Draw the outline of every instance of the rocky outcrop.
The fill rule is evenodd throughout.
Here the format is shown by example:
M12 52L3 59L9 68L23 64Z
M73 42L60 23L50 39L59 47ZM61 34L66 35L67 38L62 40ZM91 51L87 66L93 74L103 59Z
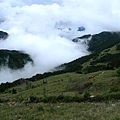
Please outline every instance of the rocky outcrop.
M79 26L77 31L85 31L85 27L81 26L80 28Z

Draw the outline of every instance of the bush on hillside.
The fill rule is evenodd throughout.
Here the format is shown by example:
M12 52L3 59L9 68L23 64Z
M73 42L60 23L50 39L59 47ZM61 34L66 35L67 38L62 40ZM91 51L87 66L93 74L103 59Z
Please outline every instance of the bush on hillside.
M12 94L16 94L17 93L16 89L13 88L12 90Z
M117 71L118 76L120 76L120 66Z

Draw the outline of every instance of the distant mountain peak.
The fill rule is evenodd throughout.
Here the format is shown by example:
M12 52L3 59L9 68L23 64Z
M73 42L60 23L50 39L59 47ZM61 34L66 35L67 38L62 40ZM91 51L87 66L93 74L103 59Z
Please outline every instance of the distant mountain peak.
M9 36L7 32L0 31L0 39L4 39L3 40L7 39L8 35Z

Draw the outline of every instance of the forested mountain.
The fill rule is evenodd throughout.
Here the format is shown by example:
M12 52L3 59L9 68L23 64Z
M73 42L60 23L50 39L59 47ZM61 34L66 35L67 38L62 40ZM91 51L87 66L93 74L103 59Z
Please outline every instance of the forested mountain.
M33 63L33 61L29 55L20 51L10 50L0 50L0 67L9 67L11 69L19 69L24 67L26 63L27 64L29 62Z
M0 68L5 67L7 67L11 69L21 69L22 68L29 62L33 63L33 61L30 56L31 55L29 55L26 53L20 51L12 50L6 50L0 49ZM0 32L0 40L4 40L7 39L7 38L9 35L7 32L1 31Z
M106 31L96 34L92 35L90 34L86 35L73 39L73 42L78 42L82 39L86 39L86 41L88 45L88 50L93 53L98 52L99 52L106 49L111 47L120 42L120 32L111 32Z
M77 38L72 41L77 42L80 40L83 39L89 39L89 37L92 37L91 40L88 41L88 46L89 46L88 50L91 51L91 54L78 59L66 64L59 66L62 68L67 72L81 72L87 73L101 70L110 69L114 69L120 67L120 37L120 33L118 32L101 32L103 33L92 35L85 35L81 37ZM78 41L77 40L78 38Z
M93 35L92 34L92 38L88 43L89 49L88 50L94 53L97 52L99 52L103 50L111 47L120 42L120 32L101 32L101 33Z

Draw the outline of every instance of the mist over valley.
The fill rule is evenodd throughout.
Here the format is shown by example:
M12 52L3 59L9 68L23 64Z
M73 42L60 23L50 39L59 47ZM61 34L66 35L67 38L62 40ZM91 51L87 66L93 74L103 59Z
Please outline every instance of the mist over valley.
M18 1L14 0L0 0L0 29L1 33L0 38L0 50L16 51L21 52L29 56L33 64L30 62L25 62L24 66L20 69L12 69L8 66L1 67L0 72L0 83L5 82L10 82L20 78L25 78L30 77L38 73L42 73L52 71L54 70L54 68L62 64L70 62L83 56L89 55L91 51L88 51L88 44L84 38L78 42L74 42L73 39L85 35L92 34L90 35L101 33L99 32L106 31L115 32L120 31L120 24L119 26L120 17L119 0L97 0L99 1L91 0L92 1L87 0L81 1L83 0L44 0L46 1L38 0L22 0ZM1 56L3 59L2 53Z

